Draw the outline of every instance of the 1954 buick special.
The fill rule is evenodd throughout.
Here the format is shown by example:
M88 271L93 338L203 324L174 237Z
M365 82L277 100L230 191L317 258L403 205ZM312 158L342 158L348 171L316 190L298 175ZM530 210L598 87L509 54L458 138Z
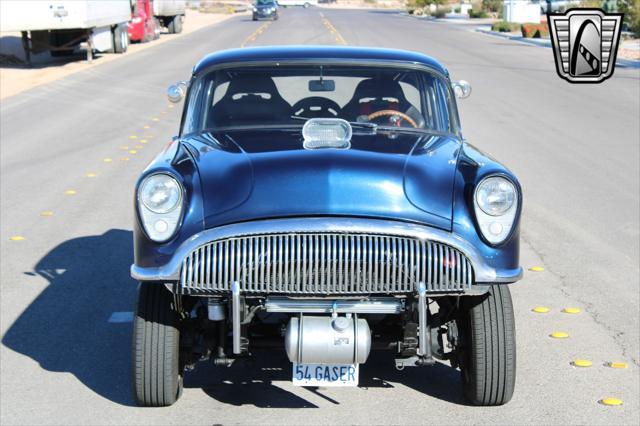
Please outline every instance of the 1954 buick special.
M463 140L455 98L468 96L471 87L465 82L452 82L446 69L432 58L413 52L363 48L306 47L274 47L221 51L205 57L195 66L190 80L169 88L170 101L186 99L179 134L140 176L135 192L135 262L130 273L140 282L133 336L133 375L135 399L142 406L172 405L181 394L183 372L203 359L227 367L264 347L284 349L292 365L292 381L300 386L357 386L360 368L372 350L385 350L395 368L429 366L441 359L460 369L463 393L472 405L500 405L511 400L515 378L515 333L513 309L508 286L523 275L519 262L519 228L522 194L517 179L507 169Z

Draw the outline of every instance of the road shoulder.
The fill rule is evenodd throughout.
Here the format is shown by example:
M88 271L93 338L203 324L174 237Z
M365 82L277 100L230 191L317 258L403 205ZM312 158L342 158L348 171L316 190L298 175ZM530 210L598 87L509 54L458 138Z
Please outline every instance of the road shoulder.
M87 69L135 54L139 52L178 38L208 26L215 25L237 15L233 14L223 14L203 13L193 10L187 10L183 32L179 34L162 34L160 39L149 43L141 44L132 44L124 55L112 54L100 54L90 63L81 59L68 60L63 62L48 60L48 52L41 55L47 55L47 60L36 62L32 68L27 68L23 65L0 65L0 101L43 84L49 83ZM15 36L16 35L9 33L2 33L2 41ZM4 45L1 50L5 50L6 43L0 43Z

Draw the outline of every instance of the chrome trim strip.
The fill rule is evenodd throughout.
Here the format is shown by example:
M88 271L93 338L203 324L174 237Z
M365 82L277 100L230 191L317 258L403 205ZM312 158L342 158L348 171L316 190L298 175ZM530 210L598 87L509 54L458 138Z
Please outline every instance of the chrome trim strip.
M131 266L131 275L134 279L142 281L178 281L183 260L194 250L205 243L220 239L261 234L294 233L310 233L319 232L376 234L415 238L427 242L430 250L429 240L449 245L459 250L470 260L475 272L475 283L511 283L519 280L522 276L522 268L498 270L486 264L483 257L474 246L456 234L425 226L389 220L352 218L318 217L316 218L299 218L266 220L238 223L205 230L192 236L181 244L167 264L159 267L140 267L135 264ZM381 249L381 256L394 254L387 243ZM262 273L262 284L265 284L264 259L261 259ZM350 247L344 247L353 258L353 239ZM222 272L226 275L229 271L226 267L224 272L219 269L218 274ZM266 270L270 269L268 254ZM428 273L432 269L427 267ZM472 271L467 271L468 276ZM303 285L307 282L303 279Z
M398 314L404 311L404 303L403 299L375 297L364 299L353 300L345 299L299 299L283 297L278 297L268 296L265 303L265 308L267 312L289 313L362 313L388 314Z

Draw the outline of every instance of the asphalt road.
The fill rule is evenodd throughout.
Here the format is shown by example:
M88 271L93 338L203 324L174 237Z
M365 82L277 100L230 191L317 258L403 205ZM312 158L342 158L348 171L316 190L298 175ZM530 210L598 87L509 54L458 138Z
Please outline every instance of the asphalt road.
M639 424L639 362L640 70L618 68L613 78L601 85L569 85L556 75L550 49L516 43L470 31L472 27L419 20L388 11L286 9L275 23L250 22L245 15L11 97L0 105L1 265L0 424L512 424ZM497 408L466 407L460 395L458 374L447 365L396 372L389 360L378 355L362 367L360 388L308 389L291 387L289 365L281 354L261 354L253 365L220 369L203 365L187 376L184 396L175 406L163 409L135 408L129 388L131 320L136 285L127 275L132 259L132 188L137 175L178 129L179 108L169 108L164 93L167 84L188 77L192 65L206 53L223 48L274 44L346 44L406 48L428 53L445 63L454 79L466 79L473 84L473 95L460 104L466 139L503 161L519 176L525 191L521 258L523 267L543 266L544 272L526 272L523 280L511 287L517 312L518 372L515 396L508 405ZM623 406L607 407L597 402L608 395L623 400ZM580 369L569 365L577 357L593 361L593 367ZM561 341L548 337L552 331L566 331L570 337ZM610 360L628 363L626 370L604 367ZM531 312L535 305L551 308L545 315ZM561 313L564 307L581 307L580 314Z

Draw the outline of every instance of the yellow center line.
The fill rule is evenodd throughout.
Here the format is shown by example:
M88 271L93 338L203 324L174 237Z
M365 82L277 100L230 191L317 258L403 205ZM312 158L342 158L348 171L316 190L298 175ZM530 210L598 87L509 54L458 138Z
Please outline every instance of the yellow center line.
M335 39L338 44L343 45L347 45L348 43L340 33L335 27L327 18L323 16L322 18L324 24L327 28L334 36Z
M251 42L255 41L258 35L262 34L272 23L274 21L268 21L259 27L251 34L244 40L240 46L241 48L244 47Z

